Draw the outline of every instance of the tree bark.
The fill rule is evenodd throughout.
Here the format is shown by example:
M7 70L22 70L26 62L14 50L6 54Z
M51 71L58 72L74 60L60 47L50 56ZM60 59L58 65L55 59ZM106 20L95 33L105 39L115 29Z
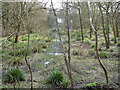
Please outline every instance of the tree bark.
M110 47L110 43L109 36L109 14L108 9L109 11L109 6L108 4L106 12L107 18L106 22L107 20L106 24L107 22L107 33L106 31L107 35L107 41L108 41L107 45L107 49L111 48Z
M79 15L79 19L81 31L82 43L84 39L83 32L83 27L81 14L80 7L80 2L78 2L79 9L78 7Z
M107 45L108 43L106 34L105 29L104 23L105 25L104 20L103 11L102 11L100 3L99 2L99 6L98 4L100 10L102 21L102 27L104 36L106 47L107 50Z
M31 90L33 90L33 76L30 63L29 64L27 58L29 50L29 46L30 34L29 26L28 15L28 9L26 4L26 8L27 18L26 22L27 20L27 27L26 27L28 34L28 44L27 49L25 55L25 61L29 70L31 77L30 75L31 79Z
M98 61L104 72L106 79L106 83L108 88L108 76L107 71L105 67L102 63L100 59L100 57L98 51L98 43L97 34L97 30L95 30L94 25L93 27L91 15L92 13L91 14L90 2L88 0L88 4L90 16L90 24L92 28L93 32L94 30L95 35L95 39L96 47L95 48L97 56Z
M112 14L111 20L111 24L113 32L114 38L114 44L117 43L116 34L114 22L114 17L113 10L113 6L111 4L111 11L113 15Z
M73 88L74 87L72 78L71 69L70 63L71 59L70 50L71 49L70 46L70 33L69 28L68 15L68 0L67 0L66 11L67 24L68 36L68 59L69 69L70 75L71 87Z
M18 23L19 25L17 26L17 30L15 38L15 43L19 42L18 41L18 40L20 29L20 23Z
M72 75L70 71L71 70L69 66L69 61L68 63L67 59L64 48L63 43L61 39L61 36L58 24L57 17L53 4L52 0L51 0L51 4L55 18L57 30L58 32L60 42L62 47L62 51L64 58L67 69L69 79L70 79L71 84L71 88L75 88L73 86Z

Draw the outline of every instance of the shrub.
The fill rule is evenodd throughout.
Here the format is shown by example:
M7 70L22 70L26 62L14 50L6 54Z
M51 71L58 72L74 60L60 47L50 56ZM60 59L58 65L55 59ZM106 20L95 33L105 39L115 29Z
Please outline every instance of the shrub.
M71 37L74 37L76 35L75 32L72 32Z
M68 40L66 40L62 43L64 44L68 43Z
M112 75L108 75L108 77L112 78L113 76Z
M95 48L96 45L94 44L92 44L91 48Z
M78 55L78 51L74 50L73 51L73 55Z
M106 52L100 52L100 57L103 58L107 58L108 57L108 53Z
M65 46L65 52L69 51L67 50L67 46Z
M49 38L45 38L46 43L47 42L51 42L51 39Z
M120 47L120 42L119 43L118 41L117 46Z
M79 33L78 32L77 37L81 37L81 34Z
M109 54L108 56L108 52L102 51L100 51L99 54L100 58L105 58L103 59L108 58ZM95 53L95 58L97 58L97 55Z
M27 52L25 48L20 48L22 49L18 49L14 51L10 51L9 54L9 55L14 56L14 55L17 56L22 56L23 54L23 57L26 53ZM30 51L29 49L28 54L30 54L31 50Z
M22 37L22 41L27 41L28 37L29 36L25 35Z
M77 37L76 41L77 39L77 41L81 41L81 37Z
M93 56L95 54L95 50L93 49L91 49L87 52L89 52L89 54Z
M84 39L85 43L86 43L90 45L91 44L89 39L87 38Z
M17 57L14 59L15 58L11 56L11 58L8 62L8 64L10 64L14 66L17 65L22 65L23 63L23 61L22 61L24 57L25 56L21 56Z
M96 70L96 67L92 67L93 70Z
M85 88L88 87L89 87L89 88L97 86L97 84L100 84L98 82L94 82L86 85L81 86Z
M60 86L62 81L63 81L63 74L59 71L55 69L53 69L49 74L48 76L47 83L49 83L56 87Z
M42 45L42 48L45 48L43 49L47 48L47 45L43 44L45 45Z
M3 82L6 83L13 83L17 81L24 81L25 79L23 72L19 69L17 68L12 68L6 72L3 76Z
M114 52L115 48L111 48L107 51Z
M9 88L7 86L3 85L0 87L2 89Z
M9 48L9 47L11 44L11 42L7 40L6 41L2 40L2 44L3 50L5 48Z
M65 77L61 83L61 87L63 88L67 88L69 84L69 80L66 78Z

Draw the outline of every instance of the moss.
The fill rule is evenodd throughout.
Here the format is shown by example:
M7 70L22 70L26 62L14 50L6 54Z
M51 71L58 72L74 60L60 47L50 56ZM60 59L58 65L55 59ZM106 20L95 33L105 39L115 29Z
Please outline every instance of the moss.
M96 67L92 67L93 70L96 70Z

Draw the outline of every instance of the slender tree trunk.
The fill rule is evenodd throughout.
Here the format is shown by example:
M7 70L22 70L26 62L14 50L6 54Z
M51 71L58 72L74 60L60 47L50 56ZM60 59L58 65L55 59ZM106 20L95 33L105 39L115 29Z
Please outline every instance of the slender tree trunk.
M92 34L93 32L91 26L90 27L90 40L92 38Z
M112 15L111 20L111 24L113 32L114 38L114 45L117 41L116 38L116 34L114 22L114 15ZM112 14L114 14L113 11L113 6L111 6L111 10Z
M105 67L102 63L100 59L100 57L98 51L98 41L97 36L97 32L94 32L95 34L96 47L96 52L98 61L100 65L104 71L105 74L107 87L108 87L108 76L107 71Z
M20 17L19 16L23 17L22 16L22 6L20 1L20 7L18 2L17 4L17 8L18 10L17 14L19 15L16 15L17 19L17 23L16 27L17 29L15 39L15 43L19 42L18 41L19 33L20 32L21 20L19 19Z
M90 24L92 28L93 32L94 30L95 35L95 39L96 47L95 47L98 61L104 72L106 79L106 83L108 88L108 76L107 71L105 67L102 63L100 59L100 57L98 51L98 42L97 33L97 29L96 31L92 23L92 14L91 16L92 12L91 14L90 2L88 0L88 4L90 16Z
M28 54L29 50L29 46L30 34L29 26L28 17L28 8L26 6L27 17L27 21L26 19L27 23L27 27L26 27L28 34L28 44L27 49L25 55L25 61L29 70L31 77L31 90L33 90L33 76L30 64L27 59Z
M114 38L114 44L117 43L116 36L115 27L113 19L112 20L112 27Z
M111 48L110 47L110 43L109 36L109 15L108 8L106 12L107 16L107 23L106 21L107 25L107 33L106 31L107 35L107 41L108 41L107 45L107 49Z
M120 27L119 22L119 14L117 13L115 21L115 26L116 36L118 39L119 42L119 25Z
M89 37L91 40L93 31L91 25L89 23L89 31L90 29L89 33ZM87 3L86 2L86 6L88 10L88 18L90 18L89 12L89 8Z
M81 14L80 7L80 2L78 2L79 9L78 7L79 15L79 19L81 31L82 43L84 39L83 32L83 27Z
M116 32L116 36L119 37L119 33L118 26L118 17L115 22Z
M29 49L29 42L30 36L30 32L28 30L28 44L26 53L25 57L25 61L28 67L31 77L31 90L33 90L33 76L30 64L27 59L27 57Z
M20 23L18 23L17 31L16 34L15 39L15 43L19 42L18 41L19 34L20 28Z
M67 29L68 33L67 31L68 35L68 57L69 65L71 60L70 53L70 33L69 28L68 15L68 0L67 0L66 11L66 15L67 25Z
M69 66L69 61L68 63L67 59L64 48L63 43L61 39L61 36L58 24L57 17L53 4L52 0L51 0L51 4L55 18L57 30L58 32L60 42L62 47L62 51L64 58L67 69L69 79L70 79L71 84L71 88L75 88L73 86L72 75L70 71L71 70Z
M107 45L108 43L106 34L105 29L104 23L105 25L104 20L104 18L103 13L99 2L99 7L101 15L102 21L102 27L104 36L106 47L107 50Z
M70 46L70 33L69 28L68 15L68 7L69 9L68 4L68 0L67 0L66 11L67 24L68 36L68 57L69 67L70 75L71 85L72 89L74 87L72 78L71 69L70 63L71 59L70 50L71 49Z

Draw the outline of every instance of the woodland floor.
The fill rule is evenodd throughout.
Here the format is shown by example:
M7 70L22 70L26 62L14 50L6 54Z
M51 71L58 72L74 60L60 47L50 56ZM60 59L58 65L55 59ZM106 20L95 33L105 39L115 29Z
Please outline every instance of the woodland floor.
M92 49L93 51L95 51L94 48L91 48L91 45L90 45L86 43L81 43L80 41L77 41L73 43L72 41L71 46L71 52L75 50L79 53L77 55L73 55L73 53L72 53L71 54L71 67L74 84L75 89L76 88L79 88L84 87L90 84L92 85L92 83L97 82L101 87L105 85L105 78L104 73L98 62L98 61L95 57L94 52L90 53L89 51ZM47 78L50 71L53 67L57 67L65 76L67 76L66 67L62 55L53 55L47 54L43 52L39 53L36 53L29 56L28 57L30 61L32 70L33 71L34 87L37 88L47 88L52 86L47 84L46 85L45 81ZM116 55L118 46L111 46L111 48L114 48L113 52L112 52L108 50L109 54L113 56L111 57L107 57L106 59L102 58L101 60L102 62L105 66L108 72L109 82L109 86L112 88L118 88L118 85L120 82L118 82L118 67L119 59L118 55ZM30 88L30 75L27 67L25 63L23 63L23 64L19 66L24 72L26 77L26 81L22 81L20 82L20 86L17 84L16 83L17 88L18 86L21 88ZM3 70L6 70L10 67L3 62ZM54 58L49 64L45 65L43 64L47 61L48 61L53 58ZM10 88L12 88L14 86L11 84L4 84ZM67 44L64 45L67 46ZM105 49L102 50L105 51Z

